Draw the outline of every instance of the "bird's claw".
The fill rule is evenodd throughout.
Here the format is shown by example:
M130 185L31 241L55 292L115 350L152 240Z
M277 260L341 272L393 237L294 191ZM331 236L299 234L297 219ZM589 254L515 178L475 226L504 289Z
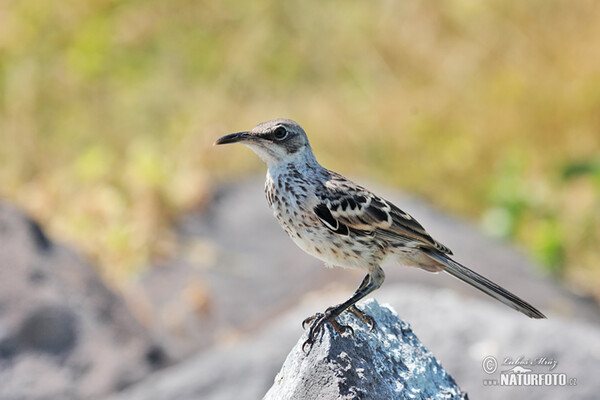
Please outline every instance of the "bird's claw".
M330 321L329 321L333 327L339 334L343 336L347 333L352 337L354 337L354 331L352 327L348 325L339 324L336 320L332 320Z
M317 313L304 319L302 323L302 328L305 329L306 329L306 327L311 325L312 322L319 318L321 318L325 315L322 313Z
M308 339L302 344L302 350L307 354L306 346L312 347L317 337L324 328L326 323L330 323L335 330L342 336L348 333L352 336L354 336L354 331L352 327L338 323L335 319L337 315L331 311L336 307L330 307L323 313L318 313L305 319L302 323L303 328L309 325Z
M303 329L306 329L307 325L309 328L308 337L306 341L303 343L302 348L303 352L308 353L305 346L309 346L309 351L315 341L317 333L323 328L324 324L324 313L316 313L316 314L307 318L303 320L302 325Z
M352 313L364 322L369 328L369 333L373 330L375 326L375 322L374 318L364 312L357 307L358 306L352 305L354 306L349 307L348 311L352 312Z
M317 337L324 328L325 323L330 323L335 330L342 336L348 333L353 337L354 335L354 331L352 327L338 323L335 318L339 315L339 306L329 307L324 313L318 313L303 320L302 325L303 329L309 328L308 339L302 344L302 349L306 354L306 346L312 347ZM375 320L369 315L364 312L354 305L352 305L346 309L351 312L367 325L368 325L370 333L374 328L375 326Z

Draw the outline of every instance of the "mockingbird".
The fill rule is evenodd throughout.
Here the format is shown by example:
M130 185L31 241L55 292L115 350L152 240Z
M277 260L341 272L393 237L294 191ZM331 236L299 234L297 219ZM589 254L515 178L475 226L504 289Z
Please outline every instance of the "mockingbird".
M256 125L251 131L234 133L222 137L214 143L219 145L240 142L251 148L268 166L265 188L267 201L276 218L289 236L302 250L332 266L363 269L368 273L350 299L304 320L303 326L310 325L308 338L303 347L312 345L327 321L341 334L352 329L336 322L335 318L346 310L353 312L372 328L375 321L356 307L355 303L382 285L385 275L380 265L387 259L402 265L418 267L431 272L445 271L531 318L546 318L543 314L531 305L503 288L450 258L451 250L431 237L417 221L390 202L336 173L321 166L314 156L306 134L302 127L294 121L286 119L277 119Z

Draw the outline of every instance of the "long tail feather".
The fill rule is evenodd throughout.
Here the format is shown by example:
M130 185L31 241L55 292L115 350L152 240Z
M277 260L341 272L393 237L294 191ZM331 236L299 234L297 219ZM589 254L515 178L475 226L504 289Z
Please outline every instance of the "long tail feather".
M434 251L427 251L428 256L441 263L444 270L453 276L475 287L483 292L507 305L512 308L532 318L539 319L546 318L546 316L530 304L486 278L446 256Z

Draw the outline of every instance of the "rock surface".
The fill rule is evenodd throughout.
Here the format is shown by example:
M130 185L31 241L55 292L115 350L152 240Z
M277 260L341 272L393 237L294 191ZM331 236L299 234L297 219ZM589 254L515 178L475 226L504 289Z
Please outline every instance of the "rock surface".
M338 318L339 322L352 328L355 335L341 336L328 324L306 355L301 347L307 338L306 332L301 338L288 356L272 387L263 399L268 400L314 400L387 399L413 399L417 398L438 399L464 399L466 395L461 392L454 380L419 340L406 322L402 321L389 306L381 306L372 298L362 304L362 309L376 320L375 328L369 333L369 327L350 313L344 313Z
M68 249L50 240L38 224L15 209L0 203L0 398L5 400L20 399L76 399L99 398L130 385L166 363L167 359L161 348L151 338L146 330L134 319L121 299L107 288L92 267Z
M548 320L531 320L505 306L462 296L451 290L444 290L416 284L391 284L383 287L370 296L390 304L401 313L403 320L409 321L412 329L471 398L498 400L521 398L536 400L556 400L568 398L595 399L600 391L600 382L596 377L600 362L600 329L597 325L566 319L550 314ZM339 302L349 296L345 290L330 289L308 295L294 307L270 321L263 323L260 328L234 340L220 342L208 350L197 354L182 362L153 374L141 382L128 388L110 400L230 400L262 398L271 386L287 355L303 333L300 323L306 317ZM486 380L499 378L500 372L511 367L502 365L505 357L516 359L522 356L533 359L543 357L556 360L558 364L554 370L578 381L574 386L495 386L483 384ZM499 361L498 370L491 374L485 373L482 364L487 355L495 357ZM535 371L548 372L549 368L537 367Z

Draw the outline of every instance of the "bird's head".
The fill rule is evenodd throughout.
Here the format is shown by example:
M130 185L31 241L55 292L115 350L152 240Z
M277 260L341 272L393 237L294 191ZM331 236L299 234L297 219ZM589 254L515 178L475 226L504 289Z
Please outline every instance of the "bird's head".
M233 143L241 143L249 147L270 167L283 163L287 163L307 156L313 158L309 142L306 134L302 127L294 121L287 119L277 119L265 122L259 124L249 131L240 132L227 135L220 138L214 144L219 145Z

